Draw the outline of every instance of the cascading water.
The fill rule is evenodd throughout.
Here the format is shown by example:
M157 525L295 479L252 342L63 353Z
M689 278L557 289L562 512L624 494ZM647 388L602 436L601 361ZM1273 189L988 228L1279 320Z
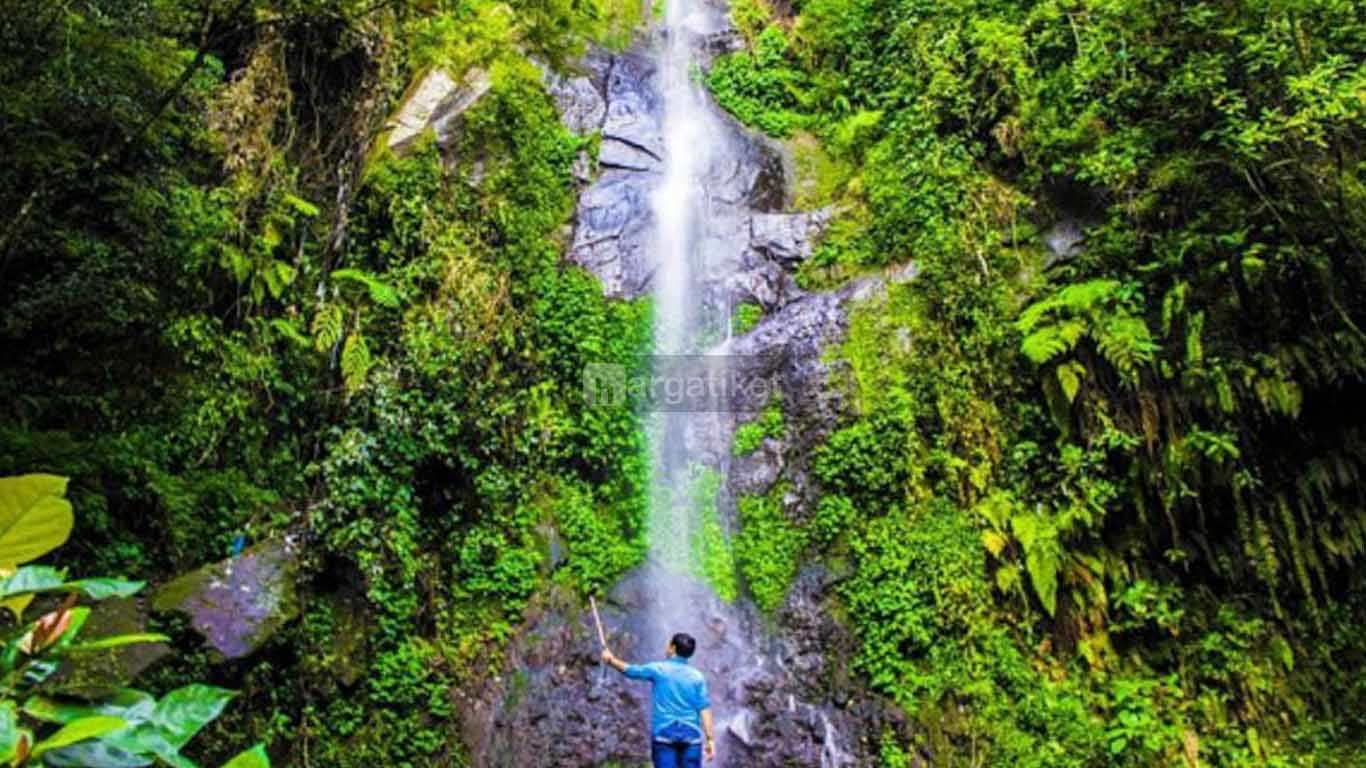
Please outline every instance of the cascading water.
M797 581L781 616L763 618L745 596L732 560L737 498L775 493L787 460L779 443L741 459L731 455L734 425L763 410L778 390L795 419L822 410L822 348L841 328L840 297L805 295L789 272L815 214L786 212L788 193L781 150L733 122L712 102L697 76L715 53L736 48L740 40L728 22L726 0L667 0L666 18L626 52L586 56L581 77L546 76L566 124L581 134L597 131L601 138L597 173L586 170L568 260L595 273L610 296L654 298L655 407L646 417L652 469L648 563L626 575L598 600L613 650L634 661L658 659L672 632L687 631L699 641L694 663L709 678L720 766L847 768L859 762L849 751L859 722L830 696L842 676L826 671L824 641L839 630L820 613L821 574ZM473 764L494 766L638 764L647 734L649 687L603 674L588 626L542 604L514 650L525 685L516 695L497 686L483 695L470 720L483 723ZM729 314L739 301L763 305L766 318L747 333L731 338ZM699 383L709 386L706 392L678 390Z
M677 364L680 359L708 351L719 339L715 329L728 326L728 307L715 307L703 282L715 274L724 239L716 236L707 180L717 175L717 167L735 163L734 136L712 110L702 86L696 78L695 45L718 11L703 4L706 0L668 0L663 41L657 51L658 80L663 103L661 127L663 149L661 178L650 200L655 227L652 240L657 374L668 376L710 375L714 380L725 358L715 357L714 365ZM674 631L688 631L701 638L703 623L724 624L727 618L717 615L718 604L711 598L702 605L677 588L680 578L697 569L692 550L702 525L692 489L703 461L695 447L699 431L723 429L721 415L711 411L726 404L713 398L703 402L667 403L653 415L651 425L653 489L649 526L652 608L647 624L651 643L660 650ZM714 701L719 728L725 727L725 703ZM698 662L705 670L710 666L705 643Z

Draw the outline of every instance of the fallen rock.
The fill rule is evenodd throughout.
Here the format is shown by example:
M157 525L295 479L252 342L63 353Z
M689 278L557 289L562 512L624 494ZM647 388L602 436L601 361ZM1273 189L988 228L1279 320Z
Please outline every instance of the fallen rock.
M259 648L279 629L299 613L299 604L296 593L297 552L287 539L265 542L243 552L239 556L193 571L159 588L153 596L153 608L158 611L179 611L188 615L194 628L203 635L210 645L228 659L244 658Z
M460 82L455 81L445 70L435 69L428 72L412 90L389 125L388 147L400 155L414 144L417 139L429 130L434 132L439 146L448 147L458 134L460 117L491 88L492 82L486 70L475 68L467 72Z

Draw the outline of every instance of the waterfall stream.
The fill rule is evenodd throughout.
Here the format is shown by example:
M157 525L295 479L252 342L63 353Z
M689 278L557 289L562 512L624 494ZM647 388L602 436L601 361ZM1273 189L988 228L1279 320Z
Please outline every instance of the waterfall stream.
M723 251L738 248L733 232L717 231L725 217L712 217L709 181L737 163L736 137L715 112L698 77L695 44L716 21L717 10L698 0L671 0L667 4L664 37L656 52L662 108L660 130L663 148L661 176L649 202L655 228L650 242L654 271L652 285L655 313L655 376L688 378L702 374L713 380L725 370L724 358L714 351L729 324L729 307L717 302L707 285L727 278L727 267L737 262ZM710 398L703 402L685 400L658 403L648 425L653 463L653 488L649 523L651 603L647 649L660 653L674 631L687 631L703 641L696 661L704 671L720 672L719 660L706 654L717 646L704 636L737 621L712 595L702 605L684 596L693 592L676 588L680 577L696 577L697 564L693 548L703 524L692 490L707 459L697 447L726 441L730 426L723 412L729 403ZM724 729L731 714L723 696L713 695L718 730ZM703 366L690 355L713 353ZM663 381L664 387L683 388L684 381ZM725 681L712 679L714 689Z
M626 52L588 54L580 75L546 77L565 123L582 135L596 130L601 137L597 173L585 173L568 260L593 272L611 297L652 299L654 322L652 379L642 415L650 465L647 562L619 580L599 602L614 651L634 662L661 659L671 634L686 631L698 640L693 662L709 680L720 766L846 768L858 763L859 721L828 693L843 680L825 667L825 641L839 631L820 605L827 578L819 568L797 577L780 615L764 617L746 596L736 566L737 498L778 492L779 475L791 469L778 442L743 458L731 455L735 423L750 420L778 397L803 431L784 442L812 440L811 425L829 424L822 350L844 327L843 294L807 294L796 285L790 271L822 213L790 211L782 148L740 126L714 104L699 75L717 54L738 47L725 0L668 0L666 18L656 21ZM489 695L481 759L491 766L636 764L647 737L649 687L600 674L585 625L551 610L535 614L514 652L526 681L524 696ZM744 334L731 334L731 309L741 302L763 307L764 318ZM785 505L805 503L795 494Z

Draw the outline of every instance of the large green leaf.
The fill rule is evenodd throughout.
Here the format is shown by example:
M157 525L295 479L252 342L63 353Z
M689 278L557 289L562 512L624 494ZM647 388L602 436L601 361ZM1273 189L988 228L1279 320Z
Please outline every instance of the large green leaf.
M1038 513L1017 515L1012 520L1012 530L1025 552L1026 568L1029 574L1031 583L1043 606L1050 616L1055 615L1059 570L1062 560L1062 552L1057 530L1052 520Z
M64 582L64 575L62 571L48 566L23 566L7 578L0 579L0 598L6 598L14 595L37 592L50 591L60 588Z
M35 759L50 751L73 745L80 742L89 740L127 727L128 723L121 718L106 716L93 716L72 721L35 745L31 755Z
M67 583L62 588L67 591L78 591L95 600L129 597L138 592L145 586L145 582L108 578L87 578Z
M41 695L31 697L24 703L23 710L28 716L41 721L63 724L82 718L101 715L118 717L132 723L149 720L156 708L156 699L148 693L131 689L121 689L101 702L90 703L59 699Z
M75 644L67 648L67 652L86 652L107 649L129 645L167 642L171 639L165 635L154 633L131 633L105 637L87 642Z
M155 758L149 754L130 751L106 740L89 741L47 753L44 760L47 765L59 768L142 768L154 764Z
M270 761L265 749L264 745L259 744L254 747L241 753L222 766L222 768L270 768Z
M64 497L67 485L66 478L40 473L20 476L0 478L0 566L12 567L38 558L64 543L70 535L74 519L71 505Z
M18 722L17 714L13 702L6 702L0 703L0 764L8 764L13 758L17 749L21 733Z
M177 748L183 747L203 726L217 717L236 694L234 691L201 684L193 684L175 690L167 694L158 702L150 721L159 727L169 742Z

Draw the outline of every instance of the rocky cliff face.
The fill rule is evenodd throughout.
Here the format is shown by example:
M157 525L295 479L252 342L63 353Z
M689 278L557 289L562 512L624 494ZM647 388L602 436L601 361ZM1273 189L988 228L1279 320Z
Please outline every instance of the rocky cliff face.
M845 334L848 304L881 289L878 280L864 280L831 294L809 294L798 287L791 271L809 255L831 215L829 211L791 212L780 150L725 118L739 140L707 169L708 218L700 247L706 249L703 300L712 309L751 301L764 309L764 318L753 330L724 342L740 379L775 381L783 398L788 437L768 440L750 456L734 458L729 450L737 414L715 414L687 434L690 452L722 472L725 482L721 498L723 522L734 528L734 498L767 492L781 480L791 487L784 504L793 519L804 519L813 499L806 472L808 454L834 426L844 407L823 352ZM775 617L762 618L744 598L724 605L707 587L682 576L652 574L649 563L616 585L601 607L615 652L624 657L649 661L663 654L659 633L643 623L655 583L677 584L670 598L698 608L699 622L697 661L709 677L717 720L721 766L832 768L875 765L878 741L885 730L902 728L897 712L866 690L849 670L854 641L829 612L834 576L816 565L803 569ZM544 595L529 609L526 623L510 646L505 675L461 695L473 764L494 767L639 765L648 759L648 686L626 680L599 665L591 617L567 595ZM663 148L658 74L646 42L624 54L591 53L574 74L546 73L546 83L571 131L602 133L596 168L584 157L581 195L568 259L597 274L609 296L634 297L649 293L656 269L650 196L660 179ZM700 51L724 50L733 38L723 27L695 31Z

